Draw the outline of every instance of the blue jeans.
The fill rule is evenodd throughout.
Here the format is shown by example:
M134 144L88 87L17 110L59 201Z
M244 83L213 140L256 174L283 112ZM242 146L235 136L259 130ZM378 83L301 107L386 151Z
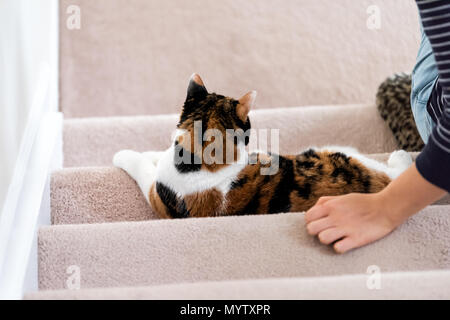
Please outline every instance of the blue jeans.
M417 97L411 102L412 106L412 112L414 116L415 122L420 135L425 144L427 143L430 136L433 130L436 125L434 121L429 114L427 110L427 102L421 101ZM434 81L431 85L434 87Z
M438 70L431 46L430 42L421 28L422 38L416 64L412 73L411 105L416 125L424 143L427 143L430 136L435 125L435 123L427 111L427 105L436 82L438 78Z

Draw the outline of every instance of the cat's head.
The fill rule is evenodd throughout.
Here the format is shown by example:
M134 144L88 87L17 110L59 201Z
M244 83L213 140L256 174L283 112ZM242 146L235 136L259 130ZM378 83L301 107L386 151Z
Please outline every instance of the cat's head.
M183 144L185 149L194 150L194 138L197 133L197 140L201 145L202 153L212 142L217 141L219 131L223 138L223 150L236 150L248 144L251 125L250 126L249 112L254 106L256 98L256 91L251 91L239 99L235 99L214 93L209 93L199 75L193 74L190 79L187 92L187 96L183 108L177 128L184 133L184 137L189 134L191 147L187 146L185 142L183 143L183 137L179 136L175 144ZM234 158L240 156L237 151ZM203 156L196 152L196 156ZM222 158L225 160L225 153Z

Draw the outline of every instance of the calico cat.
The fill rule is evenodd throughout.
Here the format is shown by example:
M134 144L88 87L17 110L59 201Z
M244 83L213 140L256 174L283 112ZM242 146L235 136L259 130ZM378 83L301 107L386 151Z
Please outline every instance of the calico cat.
M412 159L406 151L397 151L392 154L387 165L365 157L352 148L337 147L321 148L312 148L296 155L280 155L258 152L249 154L246 149L249 139L247 133L251 126L248 114L255 104L256 92L250 92L238 100L213 93L208 93L200 77L195 74L190 79L187 96L173 140L172 146L165 152L148 152L142 153L126 150L117 153L112 160L115 166L123 169L135 179L147 200L161 218L180 218L256 214L264 214L305 211L312 207L320 197L353 193L373 193L381 190L388 185L390 181L411 165Z

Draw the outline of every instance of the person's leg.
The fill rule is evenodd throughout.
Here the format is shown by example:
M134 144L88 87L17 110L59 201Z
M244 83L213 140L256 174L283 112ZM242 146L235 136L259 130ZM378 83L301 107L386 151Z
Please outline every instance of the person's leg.
M433 89L427 104L427 112L431 119L434 123L437 121L438 117L438 112L441 113L441 106L443 105L442 98L443 100L442 91L442 86L440 85L439 78L438 78L433 87Z
M421 102L416 100L411 106L413 115L414 115L414 120L422 141L426 144L427 143L432 132L434 128L435 124L427 110L427 106L430 102Z

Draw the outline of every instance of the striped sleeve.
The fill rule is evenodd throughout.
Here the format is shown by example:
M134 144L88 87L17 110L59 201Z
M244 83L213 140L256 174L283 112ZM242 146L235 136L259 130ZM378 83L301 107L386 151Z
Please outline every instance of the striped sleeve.
M425 34L429 38L437 64L439 75L439 82L442 88L442 110L436 118L436 126L433 131L427 144L422 152L417 159L416 164L418 170L423 177L433 184L441 188L450 192L450 0L416 0L419 10Z

